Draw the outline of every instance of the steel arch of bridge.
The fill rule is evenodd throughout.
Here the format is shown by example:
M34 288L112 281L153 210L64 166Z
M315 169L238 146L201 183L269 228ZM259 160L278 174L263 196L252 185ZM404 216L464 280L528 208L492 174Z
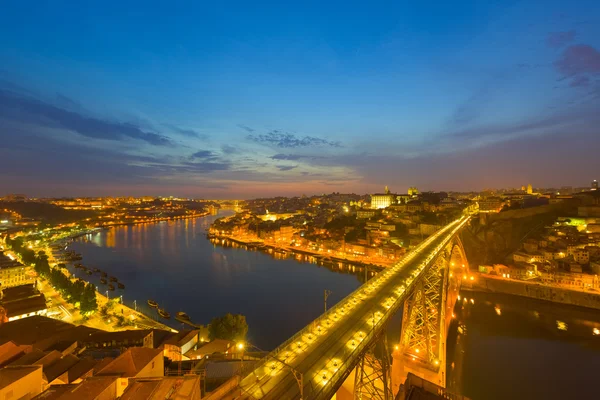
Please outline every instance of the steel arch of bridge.
M462 280L469 279L469 268L462 243L458 234L437 256L435 261L415 285L413 292L405 302L399 348L394 354L395 358L400 357L405 371L410 371L445 388L446 346L446 338L450 322L452 318L452 310L456 301Z
M359 364L365 365L364 357L376 342L381 339L387 323L416 288L422 286L421 281L432 270L439 270L439 257L449 249L451 254L456 251L452 248L459 231L469 222L469 217L465 216L449 224L429 237L393 266L381 272L286 341L257 364L252 372L241 379L239 386L240 394L237 399L300 399L300 391L291 371L302 374L303 399L330 399ZM428 276L426 287L433 288L435 276ZM360 381L362 393L366 393L365 381ZM443 305L442 301L434 300L436 304ZM361 374L368 380L368 374ZM432 341L431 347L438 342Z

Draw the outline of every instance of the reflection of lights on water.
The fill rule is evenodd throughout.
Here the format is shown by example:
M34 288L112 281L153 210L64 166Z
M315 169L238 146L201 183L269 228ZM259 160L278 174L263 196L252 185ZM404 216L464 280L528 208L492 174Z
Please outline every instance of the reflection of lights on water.
M568 326L565 322L557 320L556 322L557 326L557 329L565 331L567 331L568 327Z
M496 306L494 309L496 313L496 314L500 316L501 314L501 310L499 306Z

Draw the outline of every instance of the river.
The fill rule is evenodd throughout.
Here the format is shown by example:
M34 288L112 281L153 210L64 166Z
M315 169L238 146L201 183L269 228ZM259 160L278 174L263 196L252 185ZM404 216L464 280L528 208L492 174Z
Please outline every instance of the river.
M219 215L178 221L117 227L78 239L71 247L83 255L83 264L104 270L126 284L126 290L108 293L123 296L125 301L145 305L147 299L153 299L170 312L186 311L197 324L208 324L213 317L229 312L245 314L250 329L248 340L266 351L275 347L323 312L323 290L332 290L327 304L332 305L357 288L364 280L364 271L353 266L338 264L319 265L307 258L297 259L213 243L206 238L205 231L215 219L230 212L222 210ZM475 400L514 399L564 399L586 394L593 399L596 374L600 371L600 335L594 335L594 329L600 329L600 313L566 306L495 294L462 292L463 299L455 310L457 320L451 326L448 338L448 383L450 388ZM390 323L390 342L398 341L400 317ZM98 285L99 278L95 275L90 279ZM182 328L173 321L172 326Z
M206 230L215 219L232 212L220 211L220 215L165 222L116 227L77 239L70 247L83 255L83 264L89 267L97 267L120 280L125 286L125 290L109 292L109 297L122 295L127 305L136 300L138 307L145 307L147 299L153 299L173 315L178 311L185 311L196 324L208 324L212 318L229 312L245 314L249 327L249 341L260 348L268 350L275 347L324 311L324 289L331 290L328 304L334 304L361 285L361 273L338 273L333 266L326 267L308 262L299 262L292 258L275 257L258 251L247 251L238 247L216 245L206 239ZM96 284L103 293L107 285L101 285L97 274L88 276L76 271L79 276ZM170 325L181 329L181 324L171 321Z

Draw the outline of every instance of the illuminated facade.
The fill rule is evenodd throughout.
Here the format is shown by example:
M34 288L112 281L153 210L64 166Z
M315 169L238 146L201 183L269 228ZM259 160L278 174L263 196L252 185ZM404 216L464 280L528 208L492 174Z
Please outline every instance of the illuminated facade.
M413 196L415 196L419 194L419 190L415 187L410 187L408 190L408 195L412 197Z
M504 201L498 197L488 197L490 198L479 200L478 204L480 212L490 212L495 213L500 211L504 205Z
M387 186L385 188L385 193L381 194L375 194L371 195L371 209L383 209L388 207L393 204L394 204L396 195L391 194Z
M593 180L591 184L591 190L595 191L598 190L598 182L597 180Z

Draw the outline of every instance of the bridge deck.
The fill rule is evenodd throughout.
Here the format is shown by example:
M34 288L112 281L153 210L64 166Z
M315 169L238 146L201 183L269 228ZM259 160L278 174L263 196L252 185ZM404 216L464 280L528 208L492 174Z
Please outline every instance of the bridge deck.
M385 324L396 312L410 293L412 286L420 275L435 259L439 253L468 220L467 216L451 223L434 234L392 267L377 274L374 278L341 301L334 307L314 321L267 356L254 371L244 378L240 384L244 399L300 399L299 385L294 377L292 369L302 374L303 384L303 399L329 399L353 369L363 353L384 328Z

